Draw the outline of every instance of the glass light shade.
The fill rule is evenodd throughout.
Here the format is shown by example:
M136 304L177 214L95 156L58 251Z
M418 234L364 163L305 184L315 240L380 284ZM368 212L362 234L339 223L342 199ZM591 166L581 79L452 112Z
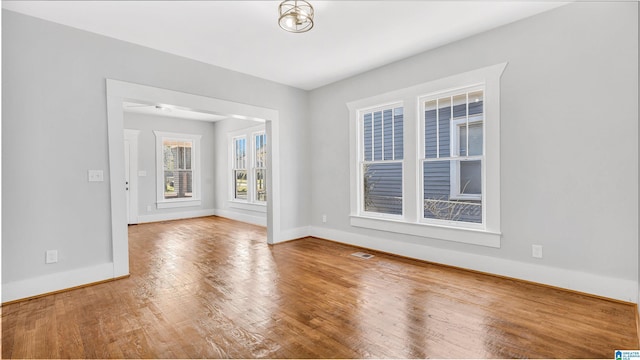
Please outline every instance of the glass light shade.
M282 2L279 6L279 26L283 29L290 32L299 33L309 31L314 25L313 21L314 11L313 7L306 1L302 0L288 0Z

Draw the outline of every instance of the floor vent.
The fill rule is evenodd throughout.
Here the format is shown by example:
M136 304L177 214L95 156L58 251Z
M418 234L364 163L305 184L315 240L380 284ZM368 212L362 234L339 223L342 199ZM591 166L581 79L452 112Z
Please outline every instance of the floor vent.
M361 252L357 252L350 255L364 259L369 259L374 257L374 255Z

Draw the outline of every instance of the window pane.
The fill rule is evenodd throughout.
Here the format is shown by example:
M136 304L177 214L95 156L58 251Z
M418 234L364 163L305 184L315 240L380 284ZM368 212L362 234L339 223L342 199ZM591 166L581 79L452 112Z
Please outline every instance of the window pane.
M383 110L383 126L384 160L393 160L393 118L391 109Z
M438 99L438 127L439 141L438 139L439 157L450 157L450 130L451 114L452 110L451 105L451 99L452 98L448 97Z
M192 169L192 148L191 143L187 143L185 144L189 146L184 148L185 156L185 169L190 170Z
M168 171L164 170L164 199L189 198L193 196L192 182L193 184L192 174L192 170L182 170Z
M238 138L234 140L234 159L235 161L234 168L239 169L246 169L246 138Z
M266 168L266 134L255 135L256 149L255 168Z
M373 114L369 113L364 115L363 127L364 147L364 161L372 161L372 115Z
M399 107L394 109L394 160L402 160L403 158L403 108Z
M266 184L266 170L264 169L256 169L255 173L256 189L256 200L259 201L267 201Z
M177 168L180 169L185 169L185 153L184 149L186 149L182 146L182 142L181 144L175 147L175 148L177 156L176 155L177 163Z
M483 90L473 92L469 93L469 116L473 115L482 114L483 112Z
M234 170L235 188L235 198L245 200L247 199L247 174L246 170Z
M469 151L469 156L482 155L483 153L483 123L474 123L469 125L469 135L468 139Z
M164 180L163 184L164 190L164 199L189 198L193 196L193 183L191 167L191 157L192 141L163 140L163 162Z
M177 154L172 150L174 150L171 146L169 142L165 141L163 143L163 158L164 170L175 170L176 168L176 159L175 161Z
M481 160L475 160L473 161L460 161L460 194L481 194Z
M467 93L457 95L453 96L453 117L456 118L464 117L465 119L467 116Z
M437 154L437 134L436 136L437 129L436 120L437 122L436 109L436 100L432 100L425 103L425 158L436 158Z
M374 134L373 154L374 158L373 160L382 160L382 154L383 154L382 150L383 146L382 141L382 112L374 112L373 118L374 126L373 128Z
M389 214L402 215L402 163L393 162L389 163L363 164L363 184L364 194L363 198L365 211Z
M482 210L481 201L469 200L456 200L450 198L451 192L451 167L455 165L455 161L424 161L424 177L423 181L424 187L424 218L429 219L434 219L478 223L482 223Z
M481 122L469 123L469 135L468 140L469 150L469 154L466 153L467 139L467 128L466 124L461 124L459 127L459 156L474 156L483 154L483 126Z

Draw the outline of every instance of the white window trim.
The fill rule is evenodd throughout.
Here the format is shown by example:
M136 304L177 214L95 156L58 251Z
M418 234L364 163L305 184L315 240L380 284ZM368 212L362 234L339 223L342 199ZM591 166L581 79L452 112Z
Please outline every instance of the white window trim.
M350 187L351 225L354 226L415 236L497 248L501 247L500 190L500 78L508 63L502 63L431 81L407 88L347 103L350 114ZM491 119L484 122L484 156L483 169L485 181L483 185L483 217L484 224L479 227L460 227L458 221L453 224L443 222L433 223L425 223L422 219L422 171L418 165L419 161L418 153L423 136L420 131L421 107L419 99L430 94L439 93L481 84L485 87L484 114L486 119ZM370 216L360 211L359 162L360 164L359 110L397 102L404 103L404 155L403 178L403 218L398 220Z
M255 164L254 160L255 154L255 140L254 135L263 133L267 133L264 125L260 125L252 127L234 131L227 133L229 154L228 152L228 168L230 172L229 177L231 180L228 187L229 205L231 207L261 212L266 212L267 201L256 201L255 186ZM235 152L234 141L239 138L246 138L246 145L250 148L246 150L247 154L246 165L247 177L247 199L236 199L235 195L234 162ZM268 145L269 139L266 140ZM267 192L267 197L270 195Z
M201 184L200 175L201 171L200 152L200 142L202 135L196 134L188 134L158 131L154 131L156 139L156 192L157 190L156 207L159 209L167 208L190 207L201 206ZM164 199L164 177L163 148L163 142L166 140L191 141L193 144L191 164L193 173L192 179L193 183L192 185L193 193L192 198L168 199Z

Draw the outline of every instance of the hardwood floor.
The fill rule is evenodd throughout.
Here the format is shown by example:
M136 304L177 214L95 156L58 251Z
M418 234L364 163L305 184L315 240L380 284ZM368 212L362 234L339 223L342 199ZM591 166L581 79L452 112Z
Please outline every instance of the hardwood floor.
M264 228L215 217L130 226L131 277L2 307L2 358L437 358L613 358L614 349L639 349L634 306L545 287L392 256L370 251L375 257L366 261L349 255L361 249L312 238L271 246L266 245Z

